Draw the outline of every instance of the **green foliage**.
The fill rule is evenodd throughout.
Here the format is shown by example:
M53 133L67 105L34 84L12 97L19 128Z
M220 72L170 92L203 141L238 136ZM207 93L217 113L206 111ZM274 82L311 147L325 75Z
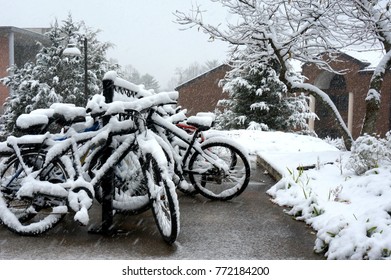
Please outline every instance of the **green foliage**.
M391 249L385 248L382 250L382 257L387 258L389 258L391 255Z
M371 237L373 233L375 233L377 229L377 226L374 226L368 229L367 230L367 235L366 233L367 237Z

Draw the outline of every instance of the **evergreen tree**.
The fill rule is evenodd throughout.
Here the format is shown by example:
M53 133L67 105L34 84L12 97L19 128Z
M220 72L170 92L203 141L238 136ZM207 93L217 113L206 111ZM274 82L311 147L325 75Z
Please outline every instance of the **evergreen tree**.
M143 75L141 75L137 69L136 69L131 65L127 65L122 69L120 71L120 76L124 78L126 80L138 85L142 85L148 90L152 89L156 92L158 92L160 87L158 81L151 75L147 73Z
M147 73L140 77L140 83L143 84L146 89L152 89L156 92L158 92L160 87L158 82L154 77Z
M219 113L217 119L218 126L225 129L252 129L290 131L291 130L308 130L307 118L311 116L304 96L289 96L286 87L278 78L278 69L277 64L272 61L268 64L254 63L244 69L235 67L230 71L222 82L224 91L228 92L230 98L226 100L222 100L218 103L225 109L223 113Z
M74 22L70 14L67 19L60 25L56 21L47 35L50 41L49 46L43 46L37 55L35 63L28 63L20 67L15 65L10 68L11 75L1 80L5 85L9 87L11 92L5 103L5 112L2 118L3 127L2 132L4 136L15 133L14 128L16 118L23 113L28 113L34 109L43 108L47 108L54 102L70 103L79 106L84 106L90 96L100 92L102 88L101 83L104 74L108 69L108 62L105 56L110 44L101 42L97 39L98 31L94 31L85 26L83 22ZM64 55L64 50L71 44L80 50L81 55L72 57ZM84 40L87 40L87 79L85 79L85 73ZM87 80L87 92L83 89Z

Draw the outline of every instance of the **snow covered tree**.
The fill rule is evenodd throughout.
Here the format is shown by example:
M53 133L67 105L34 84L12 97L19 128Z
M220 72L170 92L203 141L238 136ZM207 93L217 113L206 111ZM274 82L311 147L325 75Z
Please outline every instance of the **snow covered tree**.
M325 109L335 115L335 119L346 146L349 150L353 140L351 135L336 107L328 95L317 87L306 83L295 73L291 63L293 59L298 61L312 63L328 71L339 73L330 67L329 61L324 61L319 54L327 53L330 60L335 59L337 50L348 44L344 27L349 23L348 17L341 17L339 10L339 1L333 0L302 0L298 1L274 0L264 0L260 1L252 0L210 0L214 2L219 2L234 16L235 22L224 25L214 26L203 21L201 8L197 7L188 13L176 12L177 23L191 27L197 27L207 33L209 37L229 42L232 47L232 57L246 49L247 56L242 59L241 68L249 68L254 62L267 64L271 59L279 64L280 69L278 78L286 87L290 94L305 92L314 96L317 102L321 103Z
M295 96L290 96L284 84L278 80L278 64L270 62L266 64L251 65L251 68L242 69L235 67L226 76L222 82L224 91L228 92L230 99L220 101L219 104L228 108L222 114L218 114L217 123L221 128L228 129L236 129L243 128L247 129L276 130L284 131L299 130L309 131L307 121L312 115L307 104L307 100L303 95Z
M362 135L368 134L372 135L376 133L375 131L379 113L381 100L381 89L385 73L391 66L391 0L349 0L351 1L341 3L341 11L344 11L351 21L349 26L351 39L361 45L365 43L371 47L377 47L384 50L384 55L375 69L370 82L366 100L366 112L361 134Z
M142 84L147 90L152 89L156 92L158 92L160 87L159 82L151 75L147 73L143 75L139 74L141 73L131 65L127 65L121 70L120 71L120 76L126 80L138 85Z
M71 103L77 106L84 106L89 97L101 91L101 81L105 72L108 70L108 63L105 57L107 49L111 46L109 43L102 43L97 38L98 32L86 27L84 23L80 22L74 22L70 14L67 19L60 26L57 21L52 27L50 31L46 34L50 40L49 46L43 46L37 55L35 63L28 63L22 66L16 64L10 68L10 75L1 80L5 85L9 87L11 92L5 103L5 112L2 118L3 127L2 131L5 136L14 132L14 127L16 119L20 114L29 112L38 108L48 108L53 102ZM63 54L64 50L71 44L78 48L82 55L85 53L84 45L84 40L87 40L87 62L84 55L70 57ZM85 61L88 69L87 76L85 78ZM87 92L85 92L85 80L87 83Z
M125 65L120 71L120 73L119 73L122 78L133 83L138 84L139 84L140 78L141 77L140 73L136 68L131 65Z
M140 84L145 85L143 86L147 89L152 89L156 92L158 92L160 87L158 81L151 75L147 73L140 77Z

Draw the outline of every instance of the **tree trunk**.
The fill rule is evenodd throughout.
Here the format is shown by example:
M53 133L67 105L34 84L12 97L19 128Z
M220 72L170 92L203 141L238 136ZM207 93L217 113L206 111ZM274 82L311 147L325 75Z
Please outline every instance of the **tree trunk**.
M372 135L376 133L376 125L380 109L381 99L381 88L383 83L383 79L385 75L386 69L389 69L391 65L390 60L390 52L389 51L379 64L377 69L375 70L370 83L368 93L366 99L366 109L365 116L361 132L361 135L367 134Z
M361 132L360 134L362 135L367 134L372 135L376 133L376 125L379 113L380 107L380 98L366 98L366 109L365 116ZM372 91L375 88L371 88ZM379 96L380 94L380 88L379 90Z
M369 7L367 1L358 1L361 2L357 5L358 9L369 13L373 18L369 19L374 21L374 35L379 38L379 41L383 46L386 53L377 66L373 74L371 79L367 96L365 100L366 102L366 110L362 128L361 135L367 134L371 135L376 133L376 125L380 110L381 96L381 89L386 71L391 67L391 43L388 34L388 30L389 18L387 18L387 12L379 14L379 12L371 4Z

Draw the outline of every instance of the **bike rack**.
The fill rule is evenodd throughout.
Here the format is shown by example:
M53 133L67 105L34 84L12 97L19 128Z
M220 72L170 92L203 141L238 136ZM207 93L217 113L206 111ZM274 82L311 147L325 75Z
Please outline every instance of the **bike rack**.
M102 211L101 216L102 221L100 226L89 231L90 233L94 233L106 235L111 235L117 232L113 227L113 201L114 189L111 183L112 172L108 172L108 173L102 180L102 202L101 207ZM102 81L103 87L103 94L105 98L106 103L110 103L113 102L114 90L114 81L111 79L105 79ZM112 149L107 149L102 157L105 161L109 158L112 153ZM103 119L103 125L106 125L107 120Z
M108 172L108 173L102 180L102 212L101 216L102 220L100 227L90 230L91 233L98 233L106 235L111 235L119 232L120 231L113 228L113 201L114 189L111 183L112 181L112 172ZM129 97L133 97L138 94L136 85L132 85L132 88L130 89L115 84L115 80L119 79L115 72L111 71L109 75L106 75L102 81L103 89L103 95L105 98L105 102L109 103L113 102L114 96L114 91L116 91L123 95L125 95ZM112 153L112 149L108 149L103 156L103 159L108 159ZM103 125L105 125L108 120L103 119Z

